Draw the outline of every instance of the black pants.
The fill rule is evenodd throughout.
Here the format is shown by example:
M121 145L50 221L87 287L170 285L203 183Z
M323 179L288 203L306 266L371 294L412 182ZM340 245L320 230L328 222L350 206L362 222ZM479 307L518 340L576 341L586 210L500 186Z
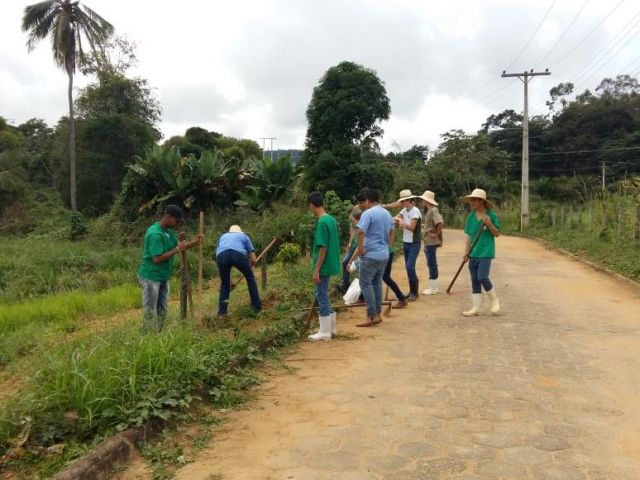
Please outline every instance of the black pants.
M392 290L396 297L400 301L407 299L396 283L391 277L391 273L394 255L394 252L390 252L389 257L382 279L385 284Z
M221 280L221 286L219 300L218 314L223 315L227 313L228 303L231 287L231 268L235 266L245 277L249 291L252 306L255 311L261 311L261 301L256 281L249 261L246 255L234 250L225 250L216 257L216 261Z

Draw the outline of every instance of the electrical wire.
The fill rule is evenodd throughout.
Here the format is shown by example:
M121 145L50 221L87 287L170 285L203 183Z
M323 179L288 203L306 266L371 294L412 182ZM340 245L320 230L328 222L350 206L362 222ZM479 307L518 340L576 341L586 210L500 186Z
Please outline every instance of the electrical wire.
M620 0L607 14L604 18L597 23L591 30L574 45L574 47L558 60L554 63L559 64L562 62L578 49L584 42L588 38L617 10L625 0Z
M577 20L580 16L590 0L585 0L582 6L577 13L573 18L567 27L550 50L547 53L540 61L535 64L537 65L542 64L555 50L570 30L573 25Z

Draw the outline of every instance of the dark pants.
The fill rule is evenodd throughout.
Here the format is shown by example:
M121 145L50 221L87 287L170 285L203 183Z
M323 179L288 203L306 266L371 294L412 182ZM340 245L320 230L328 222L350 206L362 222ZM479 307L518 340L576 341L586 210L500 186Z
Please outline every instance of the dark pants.
M396 297L400 301L407 299L396 283L391 277L391 273L394 256L394 252L390 252L389 257L382 279L385 284L392 290Z
M469 258L469 268L471 277L472 289L472 293L477 294L481 293L483 287L486 292L492 291L493 287L489 277L492 258Z
M438 270L437 257L437 252L438 246L434 245L427 245L424 250L425 252L429 275L429 279L438 279L439 274Z
M258 289L252 268L246 255L234 250L225 250L215 257L221 280L221 286L219 300L218 314L223 315L227 313L231 282L231 268L235 267L243 274L246 280L251 300L251 305L255 311L261 311L261 302Z
M420 242L410 243L405 242L403 245L403 250L405 262L405 266L407 273L408 279L410 284L418 281L418 278L416 270L416 263L420 250Z
M356 249L356 247L352 245L349 250L345 255L342 261L342 279L341 286L345 289L349 287L351 278L351 272L348 271L347 268L349 261L354 253Z

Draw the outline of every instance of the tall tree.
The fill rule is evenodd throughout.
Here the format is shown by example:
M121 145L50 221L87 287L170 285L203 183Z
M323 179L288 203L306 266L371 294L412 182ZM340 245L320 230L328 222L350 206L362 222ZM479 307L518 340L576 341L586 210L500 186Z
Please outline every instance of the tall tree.
M63 0L47 0L25 7L22 23L22 30L29 33L27 44L29 51L33 50L39 41L50 37L55 63L66 71L68 76L69 134L68 142L70 181L70 201L72 211L77 211L76 190L75 138L73 91L74 74L78 65L85 61L85 52L82 44L83 36L88 42L91 50L95 51L101 47L113 33L114 29L112 25L87 6L80 5L79 1Z

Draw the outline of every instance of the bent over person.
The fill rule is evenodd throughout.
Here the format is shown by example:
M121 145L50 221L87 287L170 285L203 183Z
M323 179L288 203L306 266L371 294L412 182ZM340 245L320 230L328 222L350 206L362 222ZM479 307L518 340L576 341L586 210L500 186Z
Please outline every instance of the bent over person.
M165 324L168 307L169 289L169 280L173 265L173 257L183 251L199 244L202 240L202 235L190 242L179 242L175 230L183 218L183 213L180 207L171 204L165 207L163 217L148 228L145 233L142 261L138 274L138 281L142 288L143 306L143 331L161 331Z
M465 249L465 257L469 262L472 287L472 309L463 312L463 316L474 316L479 314L482 303L482 291L483 287L491 301L491 312L496 315L501 308L497 294L489 277L492 260L495 256L495 238L499 236L501 226L499 218L493 210L493 203L488 200L484 190L477 188L463 199L470 204L472 210L467 219L464 231L468 236Z
M216 262L221 280L218 311L218 315L226 315L228 310L228 306L231 287L231 269L234 267L240 271L246 280L252 307L255 312L261 311L261 301L256 281L252 268L256 263L255 249L248 235L243 232L240 226L236 225L232 225L227 233L223 234L219 239L216 251Z

